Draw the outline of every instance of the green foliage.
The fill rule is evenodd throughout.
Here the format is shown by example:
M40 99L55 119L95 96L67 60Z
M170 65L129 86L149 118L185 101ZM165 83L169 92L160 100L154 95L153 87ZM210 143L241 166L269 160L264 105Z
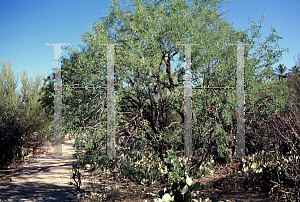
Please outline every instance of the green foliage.
M167 170L164 172L168 173L168 181L170 182L174 182L178 183L180 182L182 177L186 174L190 167L190 162L187 162L187 159L181 158L178 159L176 156L176 151L174 150L167 150L166 153L167 154L165 159L164 162L168 164L171 164L173 168L173 170L168 172Z
M298 168L295 167L295 165L299 165L299 155L293 153L292 151L285 155L278 153L278 151L268 152L262 150L260 153L254 154L250 157L242 160L243 168L239 173L243 172L247 174L253 183L248 185L250 186L248 187L259 186L263 192L269 192L272 200L290 199L292 201L299 197L299 189L298 191L299 177L300 173Z
M236 86L236 66L237 54L236 47L227 44L241 42L253 45L245 46L245 60L246 124L258 124L246 133L246 156L254 151L250 143L259 145L259 150L264 146L276 146L263 143L272 140L271 129L267 121L271 120L273 113L292 103L293 91L287 88L287 83L274 81L272 65L279 61L285 49L281 49L278 44L278 37L275 28L265 42L258 44L255 39L260 39L261 26L252 22L251 29L252 37L248 37L247 31L235 31L232 25L221 17L216 6L220 1L193 2L191 6L185 1L167 1L165 6L161 1L132 1L134 13L122 9L118 1L112 1L108 15L93 24L94 33L87 32L81 36L85 44L80 52L70 48L70 59L63 59L63 85L79 84L88 85L106 85L107 47L99 44L123 44L123 46L114 46L115 94L116 145L121 159L99 158L105 156L106 116L105 90L99 89L63 90L63 116L64 132L74 133L77 158L81 165L90 164L91 168L104 173L118 168L121 172L118 177L122 179L128 177L145 184L169 181L179 182L182 177L186 175L190 165L175 158L183 150L184 122L183 82L184 70L180 63L184 62L183 46L175 45L179 42L186 44L202 44L192 47L192 59L193 85L198 86ZM201 89L193 91L193 151L208 162L202 167L209 167L210 156L227 159L234 154L236 127L236 92L231 89ZM179 66L173 70L170 62L179 55ZM264 137L264 142L255 136L257 128ZM209 168L201 171L200 175L210 172ZM269 79L273 82L266 83ZM211 150L216 147L216 152Z
M18 78L16 80L15 78L10 61L5 62L2 63L0 78L0 120L1 118L0 127L0 166L6 166L17 156L22 156L27 155L22 147L26 148L33 141L41 142L44 138L44 133L48 128L50 123L46 113L39 102L41 89L40 88L41 78L37 75L34 81L28 81L28 73L23 72L21 80L22 84L20 93L16 91Z
M202 44L192 46L192 59L193 85L198 86L236 86L236 67L237 53L236 46L227 46L239 42L250 44L244 48L245 62L245 100L247 133L246 134L246 155L250 155L260 150L271 150L280 144L276 140L280 133L271 126L270 122L274 120L273 115L282 109L293 104L297 96L297 82L290 88L290 81L282 80L275 80L272 65L280 61L283 53L288 50L279 47L278 40L283 38L275 34L276 30L271 27L271 34L260 44L262 16L259 25L251 21L251 28L244 31L237 30L219 14L217 6L221 1L193 1L191 5L186 1L132 1L133 12L121 9L119 1L113 0L110 6L108 15L92 26L95 33L85 32L81 37L85 44L81 46L82 52L70 48L69 59L63 59L62 69L63 85L70 85L69 89L63 89L63 134L70 133L75 139L76 154L79 164L90 170L110 173L119 169L118 179L130 178L143 184L174 182L171 190L175 200L184 201L191 199L191 192L201 186L197 182L192 187L188 176L193 163L176 157L183 152L184 104L184 79L185 69L181 65L184 61L184 46L176 45L179 41L183 44ZM23 97L15 92L15 82L10 70L4 70L0 78L1 135L1 152L0 161L10 158L9 154L27 137L34 132L44 138L53 138L54 88L53 81L50 76L44 79L44 87L40 91L37 80L34 85L28 84L28 78L24 75L22 79L23 86L22 91ZM220 157L228 160L234 154L236 127L236 92L231 89L200 89L193 92L193 152L204 159L199 168L198 177L214 171L210 169L214 162L212 158ZM119 159L102 158L106 153L107 118L106 111L106 90L103 88L71 90L73 84L106 86L107 46L98 44L120 44L124 46L114 46L116 131L116 143ZM244 169L249 173L261 174L268 171L252 160ZM179 56L178 68L172 69L171 63L175 56ZM285 171L295 179L297 175L295 170ZM161 193L170 198L171 194L166 191ZM284 74L284 68L280 67L279 73ZM275 170L280 174L278 164ZM180 180L186 176L186 183ZM7 79L8 86L3 85Z
M197 173L197 177L200 178L204 177L207 174L209 174L214 175L212 174L216 171L212 169L213 163L214 165L214 161L213 159L210 161L208 161L201 164Z
M165 188L165 189L158 192L158 193L161 198L157 198L153 200L156 202L168 202L172 201L177 202L184 202L191 201L192 199L192 192L195 191L201 187L203 190L205 187L205 185L201 185L200 182L196 182L196 183L192 185L192 178L190 178L187 174L186 177L182 179L179 183L175 182L172 183L171 189L169 189ZM213 200L213 201L217 201L215 197Z

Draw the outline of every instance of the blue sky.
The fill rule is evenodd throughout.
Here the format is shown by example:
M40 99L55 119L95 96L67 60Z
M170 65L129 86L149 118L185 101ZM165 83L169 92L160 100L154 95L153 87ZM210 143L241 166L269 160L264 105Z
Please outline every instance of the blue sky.
M28 69L29 78L33 79L35 73L44 73L47 75L51 73L54 66L54 46L46 46L45 43L71 43L72 47L83 44L79 36L86 30L92 33L91 25L97 20L107 14L107 8L112 0L42 0L11 0L9 1L1 0L0 15L0 62L5 62L6 58L10 60L13 66L14 74L19 73L19 89L21 85L21 72ZM300 54L299 26L300 16L299 10L300 6L300 0L231 0L230 2L221 4L220 11L229 10L226 14L225 19L235 24L234 29L246 29L249 27L248 18L257 23L262 15L264 15L264 21L262 25L262 36L261 41L271 33L271 25L277 30L277 34L284 38L278 42L281 48L289 47L290 53L284 53L281 61L273 65L274 70L280 64L284 64L289 69L295 65L294 59ZM121 6L125 7L125 0L120 0ZM67 55L64 51L62 55ZM176 63L171 65L175 67Z

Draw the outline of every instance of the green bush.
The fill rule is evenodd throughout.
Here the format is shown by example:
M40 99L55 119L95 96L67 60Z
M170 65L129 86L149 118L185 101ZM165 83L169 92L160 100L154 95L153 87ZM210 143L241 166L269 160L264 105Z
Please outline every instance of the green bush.
M155 198L154 201L157 202L172 202L170 201L179 202L185 202L192 201L192 192L200 188L200 186L203 190L205 187L205 185L201 185L200 182L196 182L193 186L192 183L192 178L190 178L187 174L179 183L175 182L173 182L170 189L165 188L165 189L158 192L158 193L161 198ZM211 200L216 201L217 201L216 197Z

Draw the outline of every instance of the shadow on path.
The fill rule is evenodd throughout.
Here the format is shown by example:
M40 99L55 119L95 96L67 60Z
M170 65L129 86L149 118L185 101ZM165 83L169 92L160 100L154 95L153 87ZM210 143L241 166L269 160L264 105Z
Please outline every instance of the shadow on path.
M70 191L70 186L59 186L51 184L46 183L26 182L28 183L24 183L21 185L11 184L8 188L2 189L0 195L0 200L1 202L8 201L77 201L73 199L69 193Z
M62 145L63 152L63 156L57 157L54 156L54 151L53 147L44 155L40 157L34 158L28 161L24 167L14 169L9 171L8 177L12 179L11 183L5 186L0 186L0 202L9 201L77 201L72 198L70 190L74 186L70 185L72 172L72 164L77 161L71 157L74 152L75 152L72 141L68 141Z

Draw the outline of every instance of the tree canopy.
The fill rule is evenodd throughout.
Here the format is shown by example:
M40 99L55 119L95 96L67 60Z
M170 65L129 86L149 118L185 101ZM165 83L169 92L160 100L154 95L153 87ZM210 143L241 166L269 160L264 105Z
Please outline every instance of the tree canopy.
M85 32L81 37L84 43L81 52L70 47L70 59L63 59L62 74L64 85L78 84L89 85L106 85L107 46L99 44L123 44L123 46L114 46L115 52L114 56L116 101L116 127L118 140L125 136L131 139L127 144L137 148L151 148L159 153L158 157L162 160L167 151L174 150L183 150L183 125L184 121L183 98L183 85L184 67L178 66L172 70L171 61L175 61L174 57L179 55L179 63L184 62L184 47L176 44L201 44L192 46L192 78L194 86L236 86L236 70L237 48L228 44L244 43L252 45L245 47L245 74L246 145L248 154L255 150L254 145L261 147L268 147L273 144L264 144L258 136L257 131L261 134L267 136L272 132L268 124L274 113L291 104L294 91L287 87L287 83L267 83L268 79L274 81L275 77L272 65L280 61L283 52L289 50L280 48L278 40L283 38L275 34L276 30L271 27L271 33L264 42L258 43L257 39L261 38L260 31L262 27L263 15L258 26L252 21L251 28L244 31L233 29L233 25L222 18L223 13L219 13L217 5L222 1L206 1L194 0L191 4L182 0L164 1L142 0L132 0L130 5L134 12L122 9L118 0L113 0L108 10L109 15L95 22L93 26L94 33ZM226 157L233 155L235 127L236 117L236 92L232 90L224 90L207 89L193 91L193 144L195 153L208 157L213 152L210 148L217 147L217 156ZM105 91L98 89L83 90L73 91L63 90L63 104L65 105L64 124L69 126L68 130L74 125L85 128L91 121L98 131L105 128ZM95 144L99 142L101 135L89 139L89 148L95 148ZM93 122L91 117L100 112L99 119ZM252 36L247 36L250 30ZM124 146L125 142L117 144Z

